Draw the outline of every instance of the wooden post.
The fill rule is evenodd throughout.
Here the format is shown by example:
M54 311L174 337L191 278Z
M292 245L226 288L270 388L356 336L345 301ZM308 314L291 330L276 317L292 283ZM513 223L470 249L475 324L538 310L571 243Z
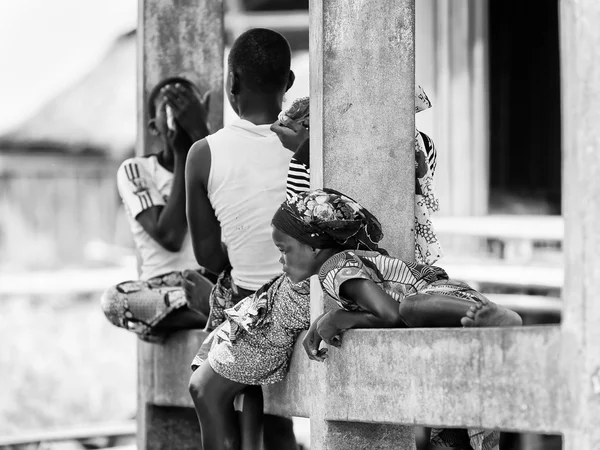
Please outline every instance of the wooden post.
M561 33L561 68L563 103L563 212L565 219L565 264L566 272L564 292L563 342L578 350L574 357L581 362L575 366L580 369L571 371L571 389L574 395L571 407L575 429L565 431L565 450L595 450L600 448L600 429L598 425L600 414L600 302L597 285L600 278L600 57L600 3L596 0L562 0L560 21Z
M159 142L149 134L147 127L148 115L146 101L150 90L162 79L173 76L183 76L196 83L202 92L211 91L209 122L213 131L222 127L223 113L223 59L224 49L223 0L139 0L138 35L138 131L137 154L142 155L159 151ZM138 350L138 449L197 449L200 441L198 423L187 392L188 368L191 356L185 342L179 342L189 334L183 333L180 337L169 341L169 349L185 351L172 368L166 367L169 361L162 345L139 343ZM172 376L158 376L167 371ZM173 368L181 372L173 373Z
M382 222L386 235L383 244L394 254L410 260L414 258L414 48L414 0L357 2L350 0L321 1L312 0L310 4L311 130L311 183L314 188L324 186L342 191L368 207ZM328 414L329 364L316 366L319 389L325 396L311 398L311 447L331 450L353 448L387 449L414 448L414 436L412 428L394 425L342 422L326 420ZM313 282L311 309L313 317L320 314L325 307L318 285Z

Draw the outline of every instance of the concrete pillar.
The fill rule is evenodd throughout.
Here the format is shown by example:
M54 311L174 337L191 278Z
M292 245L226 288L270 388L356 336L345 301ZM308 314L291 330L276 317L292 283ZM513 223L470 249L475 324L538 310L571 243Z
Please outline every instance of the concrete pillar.
M562 0L560 21L561 33L561 58L563 129L563 211L565 219L565 241L566 273L564 290L563 339L572 356L571 366L571 404L574 429L565 430L565 450L591 450L600 448L600 322L600 300L597 293L600 274L600 65L600 3L596 0Z
M163 78L174 76L183 76L196 83L202 92L212 91L209 115L209 122L213 131L222 127L223 109L223 52L224 48L223 9L223 0L139 0L138 32L138 132L137 155L159 152L158 140L152 137L147 130L148 113L146 103L149 92ZM187 392L188 369L184 365L179 368L182 372L168 376L158 376L169 362L160 351L164 346L139 343L138 352L138 450L194 449L199 447L199 426ZM185 342L173 342L170 348L185 348ZM191 361L192 355L181 359Z
M146 126L148 119L146 100L151 89L162 79L172 76L183 76L196 83L202 92L213 91L210 102L209 121L212 131L222 127L223 119L223 65L224 45L223 0L205 0L201 2L190 0L139 0L137 37L138 41L138 129L137 154L146 154L158 151L159 142L150 135Z
M188 383L191 373L189 365L207 334L201 330L187 330L174 333L164 344L152 344L140 342L138 346L138 445L137 450L157 450L184 449L195 450L199 448L201 438L199 425L188 389Z
M410 260L414 258L413 228L414 213L414 0L373 0L365 3L352 0L310 1L311 136L311 182L313 187L325 186L342 191L367 207L381 220L386 236L382 244L393 254ZM326 363L313 368L318 371L319 391L323 393L311 406L311 448L332 450L353 448L414 449L414 436L412 428L394 425L346 423L327 420L327 393L328 367ZM311 311L314 317L324 310L324 301L314 288Z

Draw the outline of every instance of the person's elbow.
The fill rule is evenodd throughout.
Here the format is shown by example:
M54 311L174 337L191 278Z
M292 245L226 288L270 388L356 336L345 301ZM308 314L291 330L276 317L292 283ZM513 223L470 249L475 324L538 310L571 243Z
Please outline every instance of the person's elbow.
M193 248L195 257L198 264L202 266L210 269L213 264L213 259L214 253L211 253L205 246L199 245L194 245Z
M198 264L215 273L219 273L224 269L227 264L227 260L219 241L219 245L213 245L208 241L203 242L197 242L193 244L194 255Z
M156 240L161 247L170 252L175 253L182 251L184 237L177 233L171 232L163 232L165 233L160 233L156 236Z

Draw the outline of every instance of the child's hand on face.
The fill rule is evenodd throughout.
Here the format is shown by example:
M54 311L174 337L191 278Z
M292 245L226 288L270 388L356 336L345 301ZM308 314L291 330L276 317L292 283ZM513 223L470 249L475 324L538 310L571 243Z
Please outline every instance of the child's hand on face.
M190 148L194 142L193 140L183 128L175 121L173 124L173 129L169 129L167 132L167 139L170 146L173 152L180 155L186 155Z
M190 88L178 83L174 85L168 85L163 88L162 92L172 109L175 119L190 136L195 141L204 138L208 133L207 120L210 97L210 92L207 92L202 99L199 99Z

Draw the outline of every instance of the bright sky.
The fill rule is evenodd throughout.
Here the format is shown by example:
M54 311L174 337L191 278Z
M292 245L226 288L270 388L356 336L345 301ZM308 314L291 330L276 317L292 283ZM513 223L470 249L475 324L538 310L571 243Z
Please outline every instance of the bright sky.
M137 20L137 0L0 0L0 96L3 106L0 110L0 134L24 120L45 102L87 72L102 56L117 36L134 28Z

